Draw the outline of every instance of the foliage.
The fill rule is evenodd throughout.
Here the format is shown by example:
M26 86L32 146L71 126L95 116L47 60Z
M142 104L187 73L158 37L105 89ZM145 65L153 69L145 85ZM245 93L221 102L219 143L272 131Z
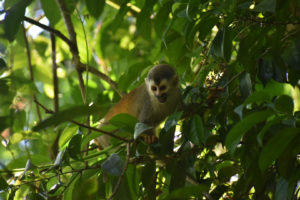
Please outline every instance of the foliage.
M0 44L0 130L2 142L0 146L0 199L177 199L299 199L300 192L300 80L300 2L296 0L163 0L155 1L138 0L59 0L55 1L39 0L5 0L1 3ZM141 84L149 68L158 63L169 63L175 67L180 76L183 95L186 108L183 112L177 112L170 116L159 130L159 143L147 146L138 136L148 127L125 115L117 116L105 130L100 130L95 127L107 110L110 104L118 101L120 96ZM103 134L115 134L111 146L101 151L96 149L93 139Z

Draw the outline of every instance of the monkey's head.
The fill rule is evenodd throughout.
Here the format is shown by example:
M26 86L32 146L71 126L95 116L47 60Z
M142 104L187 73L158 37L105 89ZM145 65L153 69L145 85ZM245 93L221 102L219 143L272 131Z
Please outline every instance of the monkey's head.
M175 71L170 65L165 64L161 64L153 67L149 72L145 81L149 94L156 99L161 103L165 103L170 95L174 90L178 88L178 77Z

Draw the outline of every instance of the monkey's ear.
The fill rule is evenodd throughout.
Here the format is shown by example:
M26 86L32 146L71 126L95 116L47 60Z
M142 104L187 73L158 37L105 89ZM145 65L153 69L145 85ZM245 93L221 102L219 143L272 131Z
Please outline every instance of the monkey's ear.
M179 82L179 78L177 74L176 77L175 75L172 81L172 84L175 86L177 86Z

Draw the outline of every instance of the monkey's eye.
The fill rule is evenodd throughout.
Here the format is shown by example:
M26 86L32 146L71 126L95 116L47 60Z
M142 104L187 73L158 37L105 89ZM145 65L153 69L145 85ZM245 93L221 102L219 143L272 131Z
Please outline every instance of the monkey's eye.
M158 90L157 89L157 87L153 86L151 86L151 90L154 91Z
M161 86L160 89L162 91L166 89L166 88L165 84L164 86Z

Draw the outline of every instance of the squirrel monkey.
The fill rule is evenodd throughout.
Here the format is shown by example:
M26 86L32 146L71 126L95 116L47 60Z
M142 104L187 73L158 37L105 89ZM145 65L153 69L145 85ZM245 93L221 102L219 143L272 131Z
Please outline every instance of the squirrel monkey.
M147 134L145 137L145 142L149 144L149 143L153 143L156 139L155 134L155 128L169 115L174 112L177 106L181 101L181 93L179 87L179 79L174 69L170 65L164 64L160 64L153 67L149 72L146 78L144 83L137 88L132 91L121 99L118 103L111 108L102 121L103 124L107 123L110 119L116 115L121 113L125 113L129 114L138 119L138 121L146 124L150 126L155 127L149 132L153 134ZM97 141L102 148L103 148L109 145L110 136L104 135L97 138Z

